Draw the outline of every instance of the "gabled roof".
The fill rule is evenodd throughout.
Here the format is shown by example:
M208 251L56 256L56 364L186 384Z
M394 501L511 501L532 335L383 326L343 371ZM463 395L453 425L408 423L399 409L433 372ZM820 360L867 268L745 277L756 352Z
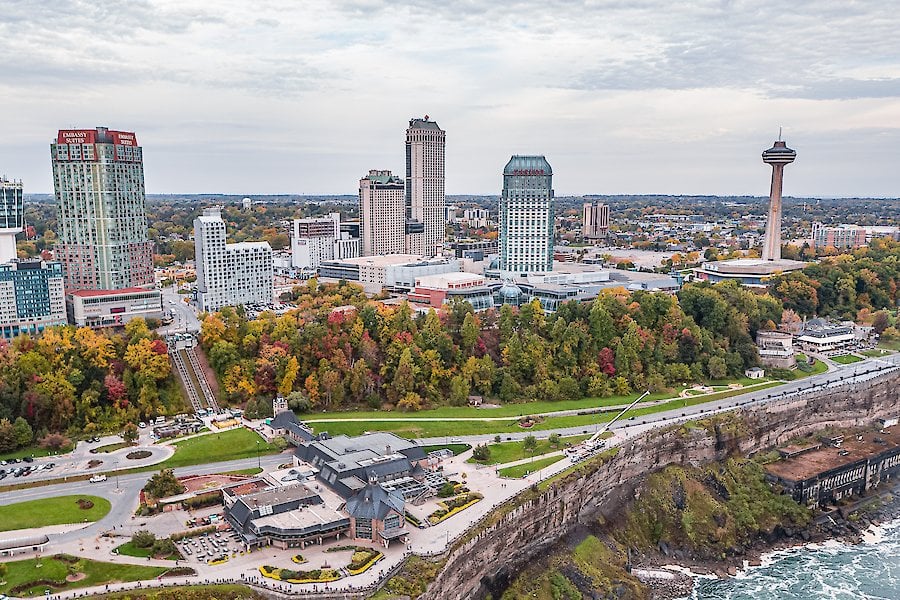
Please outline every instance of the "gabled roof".
M346 501L346 510L352 518L365 518L377 520L383 520L392 510L403 516L405 509L405 503L401 495L394 491L389 492L376 483L370 483Z

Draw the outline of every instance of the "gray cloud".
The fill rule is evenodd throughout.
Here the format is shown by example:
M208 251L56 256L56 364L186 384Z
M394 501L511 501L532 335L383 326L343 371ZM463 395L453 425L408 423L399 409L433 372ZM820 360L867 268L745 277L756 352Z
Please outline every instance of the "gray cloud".
M402 126L410 114L432 113L448 131L448 190L460 192L494 190L497 174L484 166L514 151L535 150L556 154L562 191L601 191L600 183L627 193L617 179L654 185L638 191L752 191L757 173L742 166L782 123L802 139L827 145L833 136L876 135L883 150L900 151L900 139L883 133L900 129L900 13L884 2L719 0L673 3L662 0L515 0L501 3L472 0L390 2L386 0L274 0L250 3L239 0L56 0L50 3L6 0L0 22L0 90L5 113L17 115L0 144L0 163L17 169L37 185L48 186L45 140L55 129L81 120L129 123L147 133L141 137L177 153L202 152L203 144L215 144L222 169L234 174L255 169L266 174L259 182L270 191L352 191L359 174L370 165L401 165ZM171 191L205 189L224 178L203 169L177 170L180 161L158 161L159 174L147 177ZM706 143L722 160L720 172L672 162L672 143L684 140ZM263 149L278 148L280 161L299 166L282 176L272 171ZM598 179L595 165L623 159L630 158ZM894 174L864 178L886 189ZM824 178L799 179L813 192ZM21 151L34 138L41 140L31 154ZM181 145L178 137L189 134L198 145Z

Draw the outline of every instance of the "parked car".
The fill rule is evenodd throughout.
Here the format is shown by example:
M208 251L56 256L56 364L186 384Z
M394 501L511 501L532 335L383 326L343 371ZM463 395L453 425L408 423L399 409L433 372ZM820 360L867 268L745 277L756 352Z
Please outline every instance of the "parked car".
M139 422L138 427L142 429L147 427L147 424L144 422Z

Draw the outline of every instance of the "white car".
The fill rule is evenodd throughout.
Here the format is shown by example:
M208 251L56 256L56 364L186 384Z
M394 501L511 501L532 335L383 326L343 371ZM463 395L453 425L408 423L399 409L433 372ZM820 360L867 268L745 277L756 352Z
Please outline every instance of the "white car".
M142 429L147 427L147 424L144 422L140 422L138 425L138 427Z
M102 482L107 480L107 476L105 475L99 474L91 477L89 480L90 483L95 483Z

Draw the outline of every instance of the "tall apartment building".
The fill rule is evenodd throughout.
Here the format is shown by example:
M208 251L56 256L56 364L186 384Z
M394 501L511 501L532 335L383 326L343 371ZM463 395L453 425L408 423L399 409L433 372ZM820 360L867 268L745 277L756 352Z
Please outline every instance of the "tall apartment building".
M436 256L441 254L446 234L445 163L445 132L426 115L423 119L414 118L409 121L409 127L406 132L406 189L405 193L406 215L409 222L407 253L425 256Z
M324 217L297 219L293 220L291 231L292 266L301 269L318 269L322 261L338 259L351 258L359 256L359 239L350 237L349 233L342 231L339 213L331 213Z
M503 172L503 188L500 201L500 228L499 232L500 248L500 271L502 277L524 276L552 271L554 214L552 180L552 169L544 156L516 156L511 157Z
M866 245L867 241L867 234L866 229L855 225L848 225L844 224L836 226L826 226L819 222L814 222L812 226L812 242L814 247L819 248L824 248L830 246L840 249L854 249Z
M591 202L583 204L583 214L582 233L584 241L595 241L607 237L609 228L609 206L602 203Z
M393 175L390 170L370 170L368 175L361 179L359 185L361 256L371 256L406 253L406 213L404 201L404 183L401 178Z
M133 132L114 131L103 127L93 129L59 130L56 143L51 144L52 166L58 218L56 257L63 262L66 290L115 290L133 287L145 287L154 285L152 245L148 238L142 151Z
M15 235L23 231L24 227L24 209L23 186L21 181L10 181L4 177L0 177L0 263L11 261L17 257Z
M226 243L226 229L219 207L205 208L203 214L194 220L195 254L198 300L200 311L216 311L223 307L248 304L269 303L273 302L273 252L268 242L256 242Z

